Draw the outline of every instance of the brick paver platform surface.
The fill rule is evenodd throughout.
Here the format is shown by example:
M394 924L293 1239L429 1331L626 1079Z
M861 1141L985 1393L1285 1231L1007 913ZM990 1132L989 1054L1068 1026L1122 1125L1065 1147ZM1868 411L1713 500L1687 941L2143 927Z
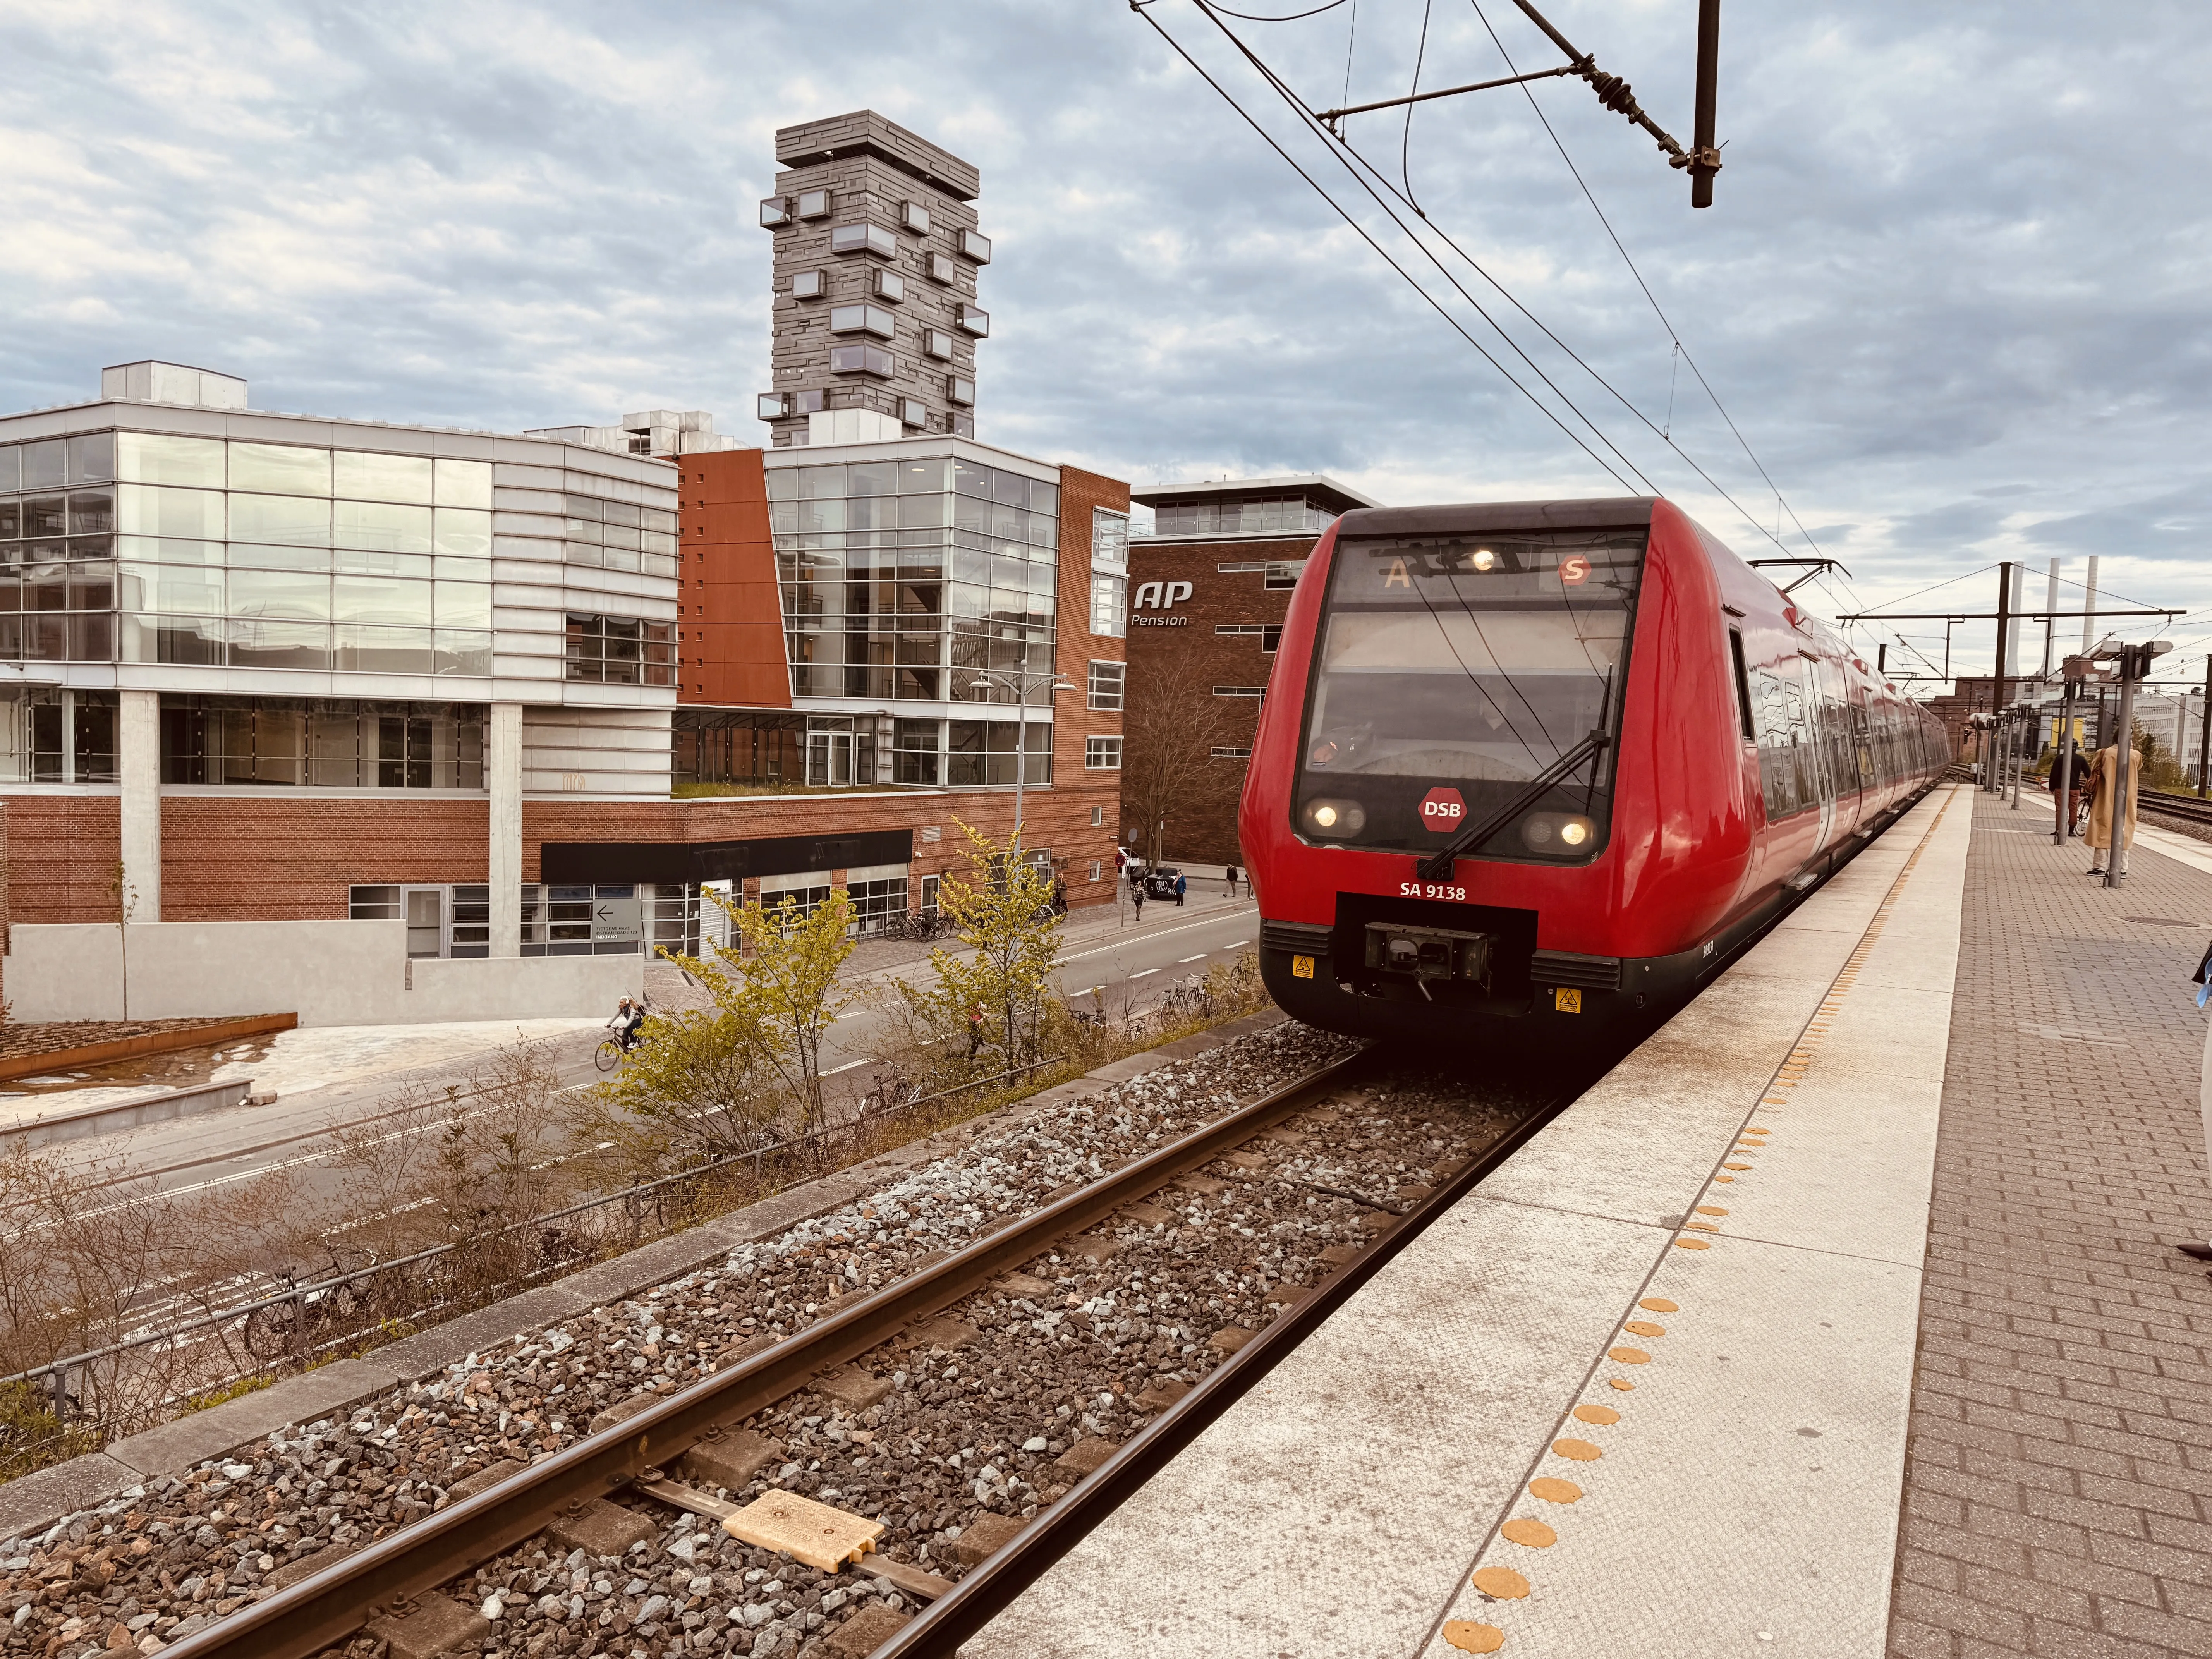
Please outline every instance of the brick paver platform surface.
M2051 846L2046 801L2014 812L1978 792L1935 1181L1891 1633L1891 1652L1913 1659L2012 1654L2095 1656L2212 1654L2212 1283L2172 1245L2212 1231L2212 1201L2197 1098L2203 1025L2187 983L2212 924L2212 878L2138 846L2126 884L2112 890L2087 878L2086 850Z

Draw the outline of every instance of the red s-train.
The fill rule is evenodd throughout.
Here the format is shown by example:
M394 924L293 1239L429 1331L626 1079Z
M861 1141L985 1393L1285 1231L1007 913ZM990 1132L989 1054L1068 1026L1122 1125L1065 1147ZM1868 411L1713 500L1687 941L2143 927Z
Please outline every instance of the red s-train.
M1242 799L1239 832L1261 912L1262 973L1279 1005L1313 1024L1365 1036L1441 1036L1479 1029L1565 1037L1680 1000L1930 787L1946 763L1942 726L1668 501L1621 499L1363 510L1345 514L1317 543L1290 605Z

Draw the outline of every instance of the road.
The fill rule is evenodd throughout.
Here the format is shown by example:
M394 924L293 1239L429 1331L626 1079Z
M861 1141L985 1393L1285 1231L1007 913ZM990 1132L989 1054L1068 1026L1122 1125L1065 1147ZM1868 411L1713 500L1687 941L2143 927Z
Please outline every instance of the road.
M319 1044L313 1031L287 1035L298 1055L287 1059L282 1041L274 1057L280 1097L270 1106L234 1108L56 1148L53 1155L81 1171L106 1173L120 1187L125 1179L148 1182L153 1190L180 1195L221 1188L281 1167L306 1171L312 1182L328 1161L332 1131L392 1120L393 1096L411 1085L438 1093L448 1085L466 1086L469 1072L510 1031L503 1028L429 1027L380 1031L368 1040L336 1034ZM1140 924L1077 921L1060 958L1059 988L1085 1006L1091 992L1115 1015L1149 1000L1156 988L1227 960L1257 941L1258 915L1248 899L1230 906L1217 897L1186 912L1153 903ZM880 1016L857 1007L841 1019L824 1043L825 1070L857 1091L871 1079L870 1056ZM532 1043L567 1085L595 1080L592 1054L605 1032L594 1023L544 1035L542 1021ZM851 976L848 983L860 989L895 975L917 975L923 965L910 963ZM410 1043L441 1053L431 1063L409 1067L401 1064ZM331 1054L333 1047L357 1049L367 1042L376 1053ZM288 1071L303 1087L282 1087Z

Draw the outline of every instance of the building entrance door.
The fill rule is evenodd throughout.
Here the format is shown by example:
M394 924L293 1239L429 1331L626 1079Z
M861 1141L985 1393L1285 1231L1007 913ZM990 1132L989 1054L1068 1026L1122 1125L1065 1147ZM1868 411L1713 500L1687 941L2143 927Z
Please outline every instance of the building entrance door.
M809 754L809 783L817 786L848 786L853 783L854 738L850 732L817 732L808 733Z
M445 895L443 888L410 888L404 890L404 915L407 927L407 954L410 957L440 957L445 954L444 902Z

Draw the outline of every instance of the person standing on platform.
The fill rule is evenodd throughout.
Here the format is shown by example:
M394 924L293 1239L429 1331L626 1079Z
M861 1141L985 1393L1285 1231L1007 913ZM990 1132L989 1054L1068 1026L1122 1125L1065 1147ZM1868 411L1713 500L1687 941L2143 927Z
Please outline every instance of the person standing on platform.
M1237 867L1232 865L1226 867L1226 877L1227 896L1232 899L1236 898L1238 873Z
M1131 894L1135 921L1140 924L1146 894L1141 882L1132 882Z
M2212 1161L2212 1022L2209 1022L2200 1079L2200 1110L2206 1137L2208 1161ZM2198 1007L2202 1008L2212 995L2212 948L2208 948L2194 975ZM2176 1246L2181 1253L2202 1262L2212 1262L2212 1242L2202 1243L2185 1243Z
M2136 805L2142 763L2140 757L2131 757L2127 770L2127 796L2116 835L2113 804L2119 768L2117 744L2097 751L2091 769L2092 799L2089 828L2084 838L2093 854L2089 875L2103 876L2109 855L2114 872L2124 877L2128 872L2128 852L2136 830Z
M1178 872L1174 884L1174 897L1176 905L1179 908L1183 908L1188 883L1187 877Z
M2087 783L2088 759L2077 746L2071 750L2069 765L2062 766L2054 757L2049 787L2053 796L2064 799L2069 830L2079 823L2082 795Z

